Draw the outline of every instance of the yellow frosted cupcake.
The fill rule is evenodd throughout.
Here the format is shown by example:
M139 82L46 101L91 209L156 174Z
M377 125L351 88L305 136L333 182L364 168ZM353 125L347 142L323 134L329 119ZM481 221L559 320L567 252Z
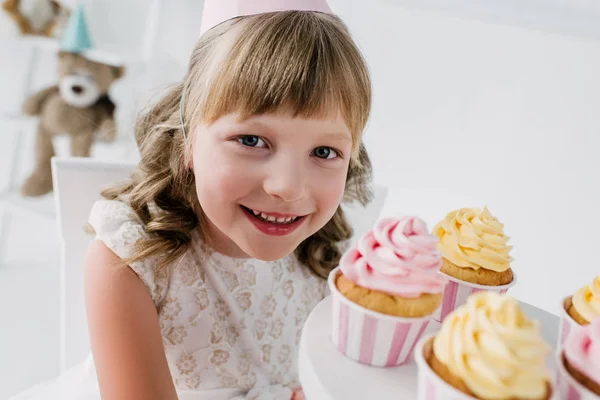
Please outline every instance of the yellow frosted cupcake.
M568 302L566 310L571 317L581 325L587 325L600 316L600 275L597 275L591 283L579 289L572 297L570 302Z
M438 249L442 255L442 264L440 272L450 280L444 290L442 305L434 317L436 321L443 322L447 315L465 303L466 299L473 293L481 291L491 291L504 294L516 283L516 277L510 265L513 259L510 255L512 247L508 245L509 237L504 234L504 226L491 214L487 208L463 208L451 212L440 222L434 228L433 233L439 238Z
M529 320L521 310L516 300L508 296L486 291L476 293L469 297L466 304L458 308L445 319L439 332L432 337L424 338L416 351L417 361L419 368L419 390L436 392L436 398L459 398L487 400L537 400L550 399L552 395L551 374L546 365L546 358L550 351L550 346L544 342L537 322Z
M487 208L464 208L450 212L441 222L436 225L433 232L440 240L438 247L443 256L442 272L459 280L486 286L499 286L508 284L513 281L513 273L510 264L513 260L509 253L512 247L508 245L509 237L504 234L504 226L491 214Z

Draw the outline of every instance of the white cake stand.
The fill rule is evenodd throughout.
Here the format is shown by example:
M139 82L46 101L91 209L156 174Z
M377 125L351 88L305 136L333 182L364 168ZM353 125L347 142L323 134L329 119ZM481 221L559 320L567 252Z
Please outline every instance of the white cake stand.
M417 368L414 361L399 367L391 368L380 368L363 365L346 357L335 348L331 340L331 298L327 297L315 307L305 323L299 350L299 379L308 400L417 399ZM560 317L524 303L519 303L528 317L538 320L541 324L543 337L554 349L556 345ZM440 324L432 320L424 334L439 331ZM548 356L548 366L554 370L554 357Z

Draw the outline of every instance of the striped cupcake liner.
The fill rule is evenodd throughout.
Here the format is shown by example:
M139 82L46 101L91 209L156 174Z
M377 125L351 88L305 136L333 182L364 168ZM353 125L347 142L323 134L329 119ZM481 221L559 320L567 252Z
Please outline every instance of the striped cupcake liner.
M600 400L600 397L588 389L571 376L564 366L563 357L563 351L557 351L556 366L557 364L555 383L555 390L557 393L557 399L566 400Z
M508 284L499 286L488 286L471 283L457 279L441 272L439 272L449 280L444 290L442 304L433 316L434 320L441 323L446 317L449 314L457 308L465 304L469 296L477 292L483 291L496 292L501 294L505 294L512 287L517 283L517 275L514 273L512 282Z
M338 267L330 273L328 281L332 300L332 341L336 348L343 354L349 358L366 365L378 367L392 367L401 365L411 361L414 348L418 340L422 336L431 320L431 316L422 318L405 318L386 315L369 310L349 300L338 291L334 280L340 272Z
M435 337L435 333L422 338L418 343L415 349L415 353L414 357L418 368L418 400L474 400L476 399L462 392L448 384L433 371L427 362L424 356L425 345Z
M567 303L571 300L572 296L567 296L562 300L560 310L560 319L558 340L558 344L557 348L561 349L570 334L577 331L577 330L581 329L581 325L570 316L567 311Z

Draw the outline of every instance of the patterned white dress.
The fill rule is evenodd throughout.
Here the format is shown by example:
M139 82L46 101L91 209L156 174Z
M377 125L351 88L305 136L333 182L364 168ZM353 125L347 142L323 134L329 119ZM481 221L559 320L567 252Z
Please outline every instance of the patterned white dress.
M206 250L196 233L191 249L181 261L155 273L152 259L130 265L145 284L157 309L168 363L180 399L266 399L289 400L292 394L290 389L297 386L297 353L303 325L310 312L327 293L326 282L297 261L293 255L274 262L265 262L252 259L236 259ZM99 201L93 205L89 220L99 239L121 258L129 257L134 243L146 234L143 226L129 206L119 201ZM55 380L24 392L14 399L100 399L91 354L86 361Z

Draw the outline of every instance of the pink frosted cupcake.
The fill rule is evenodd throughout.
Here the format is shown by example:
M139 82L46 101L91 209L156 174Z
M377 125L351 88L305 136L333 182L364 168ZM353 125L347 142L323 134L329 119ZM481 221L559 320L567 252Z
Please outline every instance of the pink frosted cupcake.
M439 272L441 265L441 257L436 248L438 238L428 233L425 222L415 217L389 218L380 220L372 230L363 235L355 246L345 253L340 262L340 266L329 275L329 286L332 293L333 309L333 321L332 340L339 350L349 357L365 364L377 366L393 366L402 364L410 359L414 345L426 328L433 314L441 305L443 291L447 281Z
M596 318L592 323L584 326L569 335L562 349L558 354L558 372L556 384L561 395L560 399L571 400L600 400L600 318Z

